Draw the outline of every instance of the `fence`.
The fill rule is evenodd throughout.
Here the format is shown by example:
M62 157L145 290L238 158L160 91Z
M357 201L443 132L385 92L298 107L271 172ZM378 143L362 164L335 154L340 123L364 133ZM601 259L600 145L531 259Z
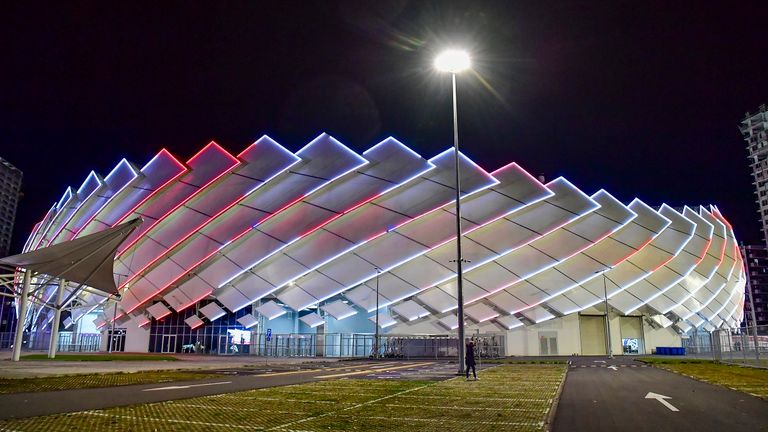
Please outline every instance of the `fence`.
M96 352L100 350L101 334L88 334L82 333L74 334L71 332L60 332L59 337L57 350L60 352ZM22 342L22 350L35 351L46 351L49 347L51 334L48 331L43 333L25 333ZM15 332L0 332L0 349L11 349L14 343Z
M709 333L701 331L691 333L688 337L683 339L683 345L686 349L686 355L691 357L716 360L729 363L768 367L768 325L754 327L750 326L734 329L718 329Z
M315 357L315 356L348 358L353 357L372 357L377 355L374 342L375 336L370 334L344 333L312 334L273 334L268 338L264 333L254 334L250 343L239 344L225 337L222 338L215 353L235 355L250 355L284 357ZM405 335L381 335L379 339L378 356L384 358L449 358L458 356L457 337L449 335L425 335L421 336ZM476 353L483 358L496 358L504 356L506 351L505 338L503 334L482 334L473 336L476 341Z

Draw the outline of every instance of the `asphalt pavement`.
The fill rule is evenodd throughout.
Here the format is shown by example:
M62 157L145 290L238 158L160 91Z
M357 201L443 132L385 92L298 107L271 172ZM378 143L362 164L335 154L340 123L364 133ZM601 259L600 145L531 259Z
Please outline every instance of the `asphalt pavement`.
M559 402L552 430L556 432L645 431L661 432L670 431L695 431L699 432L739 430L758 431L768 431L768 402L744 393L694 380L674 373L645 365L628 358L574 357L571 362Z

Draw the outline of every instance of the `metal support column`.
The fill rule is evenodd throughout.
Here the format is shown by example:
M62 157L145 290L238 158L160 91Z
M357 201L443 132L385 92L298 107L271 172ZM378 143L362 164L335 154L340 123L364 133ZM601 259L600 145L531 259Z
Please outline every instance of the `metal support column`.
M56 299L54 306L54 315L48 353L48 358L53 359L55 358L59 339L59 330L60 324L62 303L66 284L66 280L60 278Z
M31 269L26 269L24 274L22 291L19 302L19 311L17 319L16 331L12 354L12 361L16 362L20 360L21 347L23 340L24 323L26 319L28 304L28 298L30 290L31 280Z
M605 314L605 318L606 332L608 357L613 358L610 326L609 315L609 308L607 290L607 276L603 272L604 286L604 294Z
M112 354L114 347L115 329L117 310L118 303L118 299L116 297L115 299L113 317L111 328L111 334L109 335L108 344L108 352Z
M458 308L457 312L458 326L458 361L459 365L458 374L462 376L465 372L464 319L463 290L463 262L461 242L462 237L461 226L460 187L460 166L458 132L457 107L457 95L456 74L452 73L453 115L454 142L455 164L455 187L456 223L456 238L457 256L456 260L457 270L457 298Z

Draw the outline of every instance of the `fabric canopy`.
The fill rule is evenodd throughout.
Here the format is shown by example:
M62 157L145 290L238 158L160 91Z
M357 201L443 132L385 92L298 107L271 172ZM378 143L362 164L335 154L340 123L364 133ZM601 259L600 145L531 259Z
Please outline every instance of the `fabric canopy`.
M0 259L0 263L32 270L47 275L86 285L109 294L117 294L118 290L113 276L113 265L117 248L142 222L139 217L114 227L92 234L28 252Z

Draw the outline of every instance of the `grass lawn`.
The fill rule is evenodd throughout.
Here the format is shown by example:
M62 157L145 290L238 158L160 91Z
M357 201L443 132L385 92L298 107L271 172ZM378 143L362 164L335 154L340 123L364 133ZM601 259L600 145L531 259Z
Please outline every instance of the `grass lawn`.
M566 372L565 365L540 365L510 364L480 371L479 381L466 381L456 378L443 382L378 379L341 379L166 402L0 422L0 430L33 431L197 431L268 430L283 431L403 431L410 430L443 432L457 430L498 432L502 431L545 431L547 416Z
M12 379L0 379L0 394L12 393L53 391L80 388L90 388L120 386L125 385L159 383L175 381L194 380L220 377L220 374L187 372L183 371L145 371L133 373L115 373L57 376L36 378Z
M176 357L169 355L153 355L131 354L57 354L54 359L49 359L46 354L30 354L21 356L21 360L39 360L62 361L179 361Z
M643 358L639 360L656 365L661 368L685 375L701 381L730 388L751 394L768 400L768 370L714 362L710 360L651 358Z

